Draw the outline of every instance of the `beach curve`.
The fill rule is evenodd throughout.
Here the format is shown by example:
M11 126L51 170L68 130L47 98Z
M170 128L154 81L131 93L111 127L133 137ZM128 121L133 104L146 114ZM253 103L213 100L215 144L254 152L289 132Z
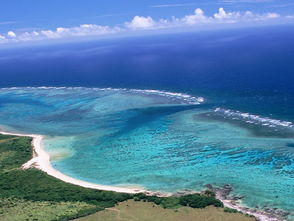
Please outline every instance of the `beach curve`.
M42 145L42 141L44 138L44 136L35 134L22 134L0 131L0 134L7 135L11 135L25 137L29 137L33 138L32 142L33 154L33 158L21 166L22 169L28 169L33 167L42 171L49 175L54 177L65 182L80 186L87 188L95 189L99 190L112 191L123 193L135 194L136 193L149 192L143 189L136 189L123 187L119 187L103 185L96 184L87 182L70 177L53 168L50 161L50 155L43 149Z
M121 187L102 185L92 183L76 179L66 175L57 170L52 167L50 160L50 155L43 149L42 145L43 135L33 134L25 134L15 133L0 131L0 134L7 135L19 136L24 137L30 137L34 139L32 141L33 155L32 159L22 165L21 168L25 170L31 168L35 168L40 170L53 177L65 182L87 188L105 191L111 191L123 193L133 194L140 193L144 193L148 195L156 195L160 197L166 197L174 195L172 194L164 193L148 191L144 189L132 188ZM283 219L261 211L252 210L224 197L216 191L216 198L222 202L224 206L229 208L238 210L240 212L250 215L254 216L257 220L264 221L283 221Z

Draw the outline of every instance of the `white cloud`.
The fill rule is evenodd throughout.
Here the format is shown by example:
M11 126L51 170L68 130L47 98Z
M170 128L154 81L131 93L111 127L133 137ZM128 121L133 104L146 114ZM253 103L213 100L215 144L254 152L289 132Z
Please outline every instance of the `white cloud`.
M67 28L61 27L59 27L54 30L42 30L38 31L26 32L16 35L12 30L7 33L7 37L9 38L10 42L21 42L37 40L54 39L68 38L86 36L96 36L109 34L113 34L121 31L121 28L115 27L103 26L92 24L82 24L82 25L75 27ZM8 39L4 36L5 40L0 38L0 42L7 42Z
M231 20L236 20L240 18L241 16L240 12L227 12L223 9L225 8L219 8L219 9L218 13L216 13L214 14L214 18L220 20L226 20L224 19Z
M16 34L12 31L9 31L7 34L8 36L12 38L16 38Z
M246 22L272 19L281 17L280 16L280 15L276 13L256 14L250 11L246 11L242 13L240 12L228 12L223 9L225 8L219 8L218 12L216 13L212 16L206 16L202 9L198 8L197 8L192 15L187 15L180 19L181 23L189 25L206 24L214 24L229 23Z
M2 43L6 42L6 37L2 35L0 35L0 43Z
M272 20L281 17L278 13L273 13L257 14L250 11L240 12L232 11L228 12L223 8L219 8L219 10L211 16L207 16L201 8L196 8L193 14L187 15L180 18L174 17L170 19L164 19L154 20L152 17L136 16L129 22L125 22L124 25L118 26L104 26L93 24L84 24L74 27L61 27L51 30L41 30L29 32L17 33L17 35L14 31L10 31L5 35L0 35L0 43L5 43L22 42L51 39L63 39L76 37L109 35L119 33L127 33L134 32L138 30L172 29L180 28L184 29L190 27L196 27L205 25L211 27L222 24L243 23L249 24L259 22L263 23L267 20ZM228 2L232 0L224 0Z
M193 25L194 25L198 23L206 23L211 22L211 18L208 18L208 17L204 15L204 11L202 9L198 8L196 10L195 8L194 14L190 15L187 15L183 18L181 20L184 24Z
M111 28L107 26L96 25L92 24L84 24L77 27L66 28L60 27L55 29L57 30L44 30L39 33L40 34L49 38L53 38L72 37L81 36L98 35L102 35L107 34L114 33L119 30L116 29L118 28Z
M152 28L156 25L154 21L150 16L146 17L140 16L135 16L132 20L131 22L128 22L124 25L127 25L125 26L131 29L148 29Z
M81 26L68 28L60 27L56 28L56 30L43 30L38 34L45 36L49 38L56 38L69 37L84 36L99 35L103 35L113 33L119 31L119 28L113 27L115 28L111 28L108 26L103 26L92 24L82 24Z
M267 13L265 17L266 18L272 19L273 18L278 18L281 16L279 14L275 13Z

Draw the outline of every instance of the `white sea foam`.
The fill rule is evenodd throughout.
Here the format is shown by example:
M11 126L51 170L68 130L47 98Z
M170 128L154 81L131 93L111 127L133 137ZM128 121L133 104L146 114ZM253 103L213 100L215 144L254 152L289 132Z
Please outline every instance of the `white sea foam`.
M125 88L98 88L78 87L58 87L43 86L39 87L18 87L0 88L0 90L4 91L25 90L53 90L51 89L60 90L82 90L103 91L115 91L120 92L118 91L126 92L143 94L148 95L152 95L161 96L178 100L182 103L187 104L198 104L203 103L205 99L202 97L196 97L183 93L178 93L166 91L156 90L131 89Z
M166 97L173 98L184 101L185 103L192 104L199 104L205 101L203 97L195 97L187 94L181 93L177 93L165 91L155 90L147 90L135 89L131 89L128 91L134 92L146 94L153 95L157 95Z
M248 113L243 113L239 111L230 110L230 109L217 108L213 111L216 113L221 114L230 118L238 120L242 120L248 123L253 124L257 124L265 126L274 128L275 127L281 127L290 128L294 128L294 124L293 123L289 121L284 121L275 119L267 118L269 117L264 117Z

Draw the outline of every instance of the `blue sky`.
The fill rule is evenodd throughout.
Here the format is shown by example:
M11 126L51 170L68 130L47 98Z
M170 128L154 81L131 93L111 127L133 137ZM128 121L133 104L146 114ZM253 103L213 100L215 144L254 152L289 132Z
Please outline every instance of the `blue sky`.
M127 28L136 29L140 22L146 24L138 29L155 29L155 27L166 28L170 29L175 26L179 27L180 25L171 25L173 16L183 23L185 16L194 15L196 8L200 8L207 17L214 17L215 13L219 12L219 8L224 8L226 13L241 13L241 16L235 14L234 21L227 19L227 21L221 23L237 23L241 20L253 23L257 20L262 22L269 17L275 17L275 19L268 19L277 22L277 17L283 23L287 17L286 22L294 22L294 0L193 0L128 0L109 0L105 1L91 0L1 0L0 15L0 38L5 43L9 42L24 41L31 38L39 40L45 37L36 37L40 30L49 30L56 31L56 28L71 28L78 27L83 24L99 25L103 26L125 28L127 22L131 23L135 16L139 16L135 22L137 26L129 26ZM92 31L98 27L88 26L81 29L88 28L85 35L91 35ZM58 35L50 35L47 32L42 34L49 38L56 38ZM63 31L63 37L70 36L69 31L69 30ZM160 19L168 20L168 25L159 22ZM249 10L255 17L246 15L244 13ZM202 21L193 23L209 24L213 22L203 22L203 18ZM105 31L104 29L103 33L111 33L120 31ZM74 30L76 36L79 29ZM26 36L18 37L27 32ZM217 19L219 25L221 19ZM148 18L146 21L142 18Z

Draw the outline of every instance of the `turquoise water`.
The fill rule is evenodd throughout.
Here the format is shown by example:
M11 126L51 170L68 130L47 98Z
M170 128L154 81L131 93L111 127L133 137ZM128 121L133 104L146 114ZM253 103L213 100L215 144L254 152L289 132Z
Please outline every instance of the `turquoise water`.
M175 192L186 189L195 190L202 190L207 183L218 187L228 184L233 186L233 195L244 196L243 203L251 207L267 207L293 211L294 205L294 126L292 122L248 113L242 113L237 110L218 107L207 98L178 93L149 90L82 88L1 88L0 93L0 123L4 129L16 132L33 133L46 135L44 142L46 150L51 154L53 166L65 174L83 180L99 184L119 186L141 186L149 190L158 190L164 192Z

